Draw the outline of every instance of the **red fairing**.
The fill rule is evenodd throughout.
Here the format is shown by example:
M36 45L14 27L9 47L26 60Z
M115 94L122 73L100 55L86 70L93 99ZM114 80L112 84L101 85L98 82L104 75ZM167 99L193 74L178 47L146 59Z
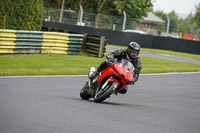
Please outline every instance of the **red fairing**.
M109 76L118 74L111 68L113 67L110 66L106 68L106 69L99 73L98 82L99 85L101 85L102 81L108 77Z
M118 75L121 79L122 80L126 83L132 80L133 78L133 73L130 74L130 73L127 68L124 68L124 62L120 63L118 63L113 65L113 69L118 73ZM123 78L122 79L121 74L123 74L125 78Z
M108 82L109 83L113 81L115 81L115 82L119 84L117 85L120 85L119 81L117 79L111 78L110 78Z
M133 73L130 73L127 68L124 67L124 62L120 63L117 63L110 66L101 72L100 73L98 78L98 82L100 86L103 80L108 78L108 77L112 76L114 77L109 80L113 81L117 82L120 86L117 90L118 91L122 89L127 85L125 84L133 79Z

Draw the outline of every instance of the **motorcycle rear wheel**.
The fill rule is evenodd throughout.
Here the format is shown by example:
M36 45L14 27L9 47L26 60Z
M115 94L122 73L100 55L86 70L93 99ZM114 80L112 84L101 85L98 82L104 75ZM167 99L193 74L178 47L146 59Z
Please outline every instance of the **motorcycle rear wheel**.
M84 87L81 89L80 93L80 97L85 100L87 100L91 98L91 94L88 94L88 92L89 86L87 82Z
M109 83L105 88L107 88L103 91L101 89L97 90L96 94L94 98L94 102L99 103L103 102L103 101L109 97L110 97L111 94L115 92L115 91L117 87L115 87L115 89L113 89L116 84L119 85L115 82L113 82ZM102 92L100 92L101 90Z

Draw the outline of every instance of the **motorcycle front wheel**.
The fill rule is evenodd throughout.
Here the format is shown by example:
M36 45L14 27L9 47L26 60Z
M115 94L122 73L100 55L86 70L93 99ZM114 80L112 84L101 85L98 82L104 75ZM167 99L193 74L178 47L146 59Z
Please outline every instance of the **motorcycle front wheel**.
M94 102L99 103L103 102L103 101L109 97L110 97L111 94L115 92L115 91L118 86L119 85L115 82L112 82L108 84L105 88L106 89L101 89L101 87L98 91L97 89L96 92L94 99Z
M88 94L88 92L89 86L87 82L84 87L81 89L80 93L80 97L85 100L87 100L91 98L91 94Z

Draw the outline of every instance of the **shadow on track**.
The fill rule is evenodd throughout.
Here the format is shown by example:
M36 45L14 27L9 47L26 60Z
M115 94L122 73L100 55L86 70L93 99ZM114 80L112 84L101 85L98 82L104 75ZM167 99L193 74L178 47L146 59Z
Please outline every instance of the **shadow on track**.
M93 99L88 100L80 99L82 98L72 97L59 97L59 99L63 99L68 100L77 101L87 103L92 103L96 105L100 105L111 106L121 107L136 108L142 108L149 109L153 107L151 107L146 105L134 104L123 103L119 103L113 102L105 101L101 103L95 103Z

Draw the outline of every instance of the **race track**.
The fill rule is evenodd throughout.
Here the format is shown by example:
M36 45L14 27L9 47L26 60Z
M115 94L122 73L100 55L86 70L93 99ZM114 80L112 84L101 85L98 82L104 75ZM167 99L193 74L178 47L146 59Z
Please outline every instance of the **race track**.
M99 104L93 102L92 99L88 101L80 99L79 92L86 80L88 76L66 76L38 77L0 77L0 133L200 133L200 73L194 73L190 74L180 74L158 75L141 75L139 80L134 86L130 86L127 95L114 95L103 103Z

